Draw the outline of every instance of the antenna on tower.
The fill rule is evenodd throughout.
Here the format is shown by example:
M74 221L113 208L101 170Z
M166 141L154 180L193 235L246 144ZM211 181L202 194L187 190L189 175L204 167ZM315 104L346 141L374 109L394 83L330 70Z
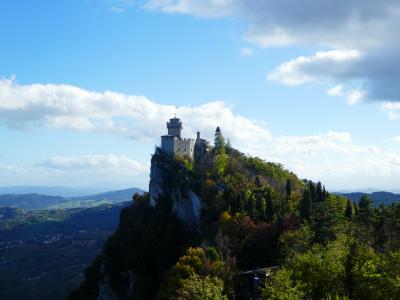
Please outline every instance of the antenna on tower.
M174 118L175 116L175 119L177 114L176 111L178 110L179 106L175 106Z

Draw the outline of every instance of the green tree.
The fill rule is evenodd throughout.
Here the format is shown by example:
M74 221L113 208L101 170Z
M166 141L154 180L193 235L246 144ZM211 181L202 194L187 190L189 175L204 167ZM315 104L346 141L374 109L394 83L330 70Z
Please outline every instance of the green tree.
M371 224L374 220L374 209L372 200L368 195L364 194L361 198L359 203L358 206L359 207L358 216L359 221L366 224Z
M352 219L353 215L353 206L351 201L349 200L348 199L345 213L346 218L350 220Z
M192 274L189 278L183 280L181 287L177 291L177 296L175 299L184 300L218 300L227 299L227 297L223 295L224 285L222 280L215 276L208 276L202 277L196 274Z
M290 258L295 256L301 253L308 251L312 242L314 238L315 234L307 223L304 223L298 230L292 231L286 231L279 237L280 251L285 257Z
M299 300L304 298L304 293L302 290L302 285L298 282L293 281L291 277L291 271L285 268L282 268L275 273L271 279L267 281L265 286L262 291L263 299L284 300L295 300L299 299Z
M286 181L286 198L289 199L291 195L292 189L292 184L290 179L288 178Z
M303 196L300 203L300 218L303 220L310 220L310 219L312 212L312 196L310 190L306 188L304 191Z
M226 299L222 296L222 292L231 293L230 289L232 278L232 273L229 267L219 260L219 255L216 253L215 249L205 252L203 248L193 247L188 249L184 256L180 257L177 263L168 271L157 295L157 299ZM213 260L214 258L218 260Z
M221 151L215 155L214 160L214 172L220 176L224 174L225 169L228 163L229 157L223 150Z
M343 236L334 241L328 243L326 247L323 247L317 244L313 246L311 250L300 254L288 262L288 266L292 271L292 279L303 284L307 299L321 299L329 295L334 295L345 296L347 292L345 282L346 275L345 270L345 264L348 251L347 241Z
M225 139L222 134L220 127L217 127L215 132L214 143L215 150L218 152L218 151L225 150Z

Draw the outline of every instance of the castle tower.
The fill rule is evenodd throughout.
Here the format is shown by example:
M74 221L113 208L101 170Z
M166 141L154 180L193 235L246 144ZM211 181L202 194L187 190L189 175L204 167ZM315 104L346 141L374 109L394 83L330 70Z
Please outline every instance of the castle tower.
M168 135L171 135L176 137L179 139L181 139L181 132L183 128L182 123L179 118L173 117L175 118L170 119L169 123L168 121L167 123Z

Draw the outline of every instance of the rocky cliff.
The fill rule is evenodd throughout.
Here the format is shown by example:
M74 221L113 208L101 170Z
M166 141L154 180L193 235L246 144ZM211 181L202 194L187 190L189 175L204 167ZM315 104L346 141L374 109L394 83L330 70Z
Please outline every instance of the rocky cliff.
M187 166L182 162L176 160L169 157L158 148L153 156L151 162L151 170L149 187L150 205L154 207L161 205L166 201L168 206L169 204L172 211L182 222L188 230L193 230L200 231L200 223L201 201L200 197L193 191L189 184L190 180Z

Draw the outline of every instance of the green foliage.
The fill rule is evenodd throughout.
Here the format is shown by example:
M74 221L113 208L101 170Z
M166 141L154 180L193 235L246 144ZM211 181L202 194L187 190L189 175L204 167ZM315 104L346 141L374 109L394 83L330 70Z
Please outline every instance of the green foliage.
M293 257L298 254L307 251L310 247L315 237L315 234L307 223L304 223L298 230L292 231L287 231L282 234L279 239L280 245L281 254L285 257L289 258Z
M399 299L400 295L400 271L399 267L400 263L400 251L379 254L371 248L363 245L359 245L353 258L353 270L352 272L354 285L353 290L354 297L358 299Z
M302 220L307 220L309 221L312 215L312 200L310 191L307 189L305 189L300 204L300 216Z
M224 151L221 151L215 155L214 158L214 169L216 174L220 176L223 175L228 162L228 155L226 155Z
M358 220L363 223L366 224L370 224L375 221L375 208L374 210L372 199L369 198L368 195L364 194L361 198L359 203L358 205L359 209L358 214Z
M232 293L229 289L232 279L232 273L228 267L222 262L218 260L217 261L208 259L206 253L202 248L197 247L188 249L184 256L180 257L178 261L167 273L164 281L157 296L157 299L225 299L224 293Z
M267 281L265 286L263 289L263 298L267 299L278 300L298 300L303 299L305 294L303 291L302 284L298 282L292 281L292 272L285 268L281 268L283 269L278 270L271 279Z
M191 160L189 158L181 156L177 156L175 159L179 162L190 172L193 170L193 164Z
M183 300L217 300L228 299L223 293L224 286L222 280L215 276L209 276L201 277L197 274L193 274L188 278L182 281L182 286L177 291L177 295L176 299ZM174 299L173 297L168 299Z
M320 299L330 294L337 295L346 295L346 290L344 282L346 274L345 273L345 263L348 251L348 247L345 239L341 238L332 242L328 243L326 247L322 247L316 244L308 251L299 254L289 261L287 266L292 272L292 279L296 282L300 282L307 297L314 299Z
M353 203L349 200L348 199L345 213L345 217L350 220L352 219L353 215Z

